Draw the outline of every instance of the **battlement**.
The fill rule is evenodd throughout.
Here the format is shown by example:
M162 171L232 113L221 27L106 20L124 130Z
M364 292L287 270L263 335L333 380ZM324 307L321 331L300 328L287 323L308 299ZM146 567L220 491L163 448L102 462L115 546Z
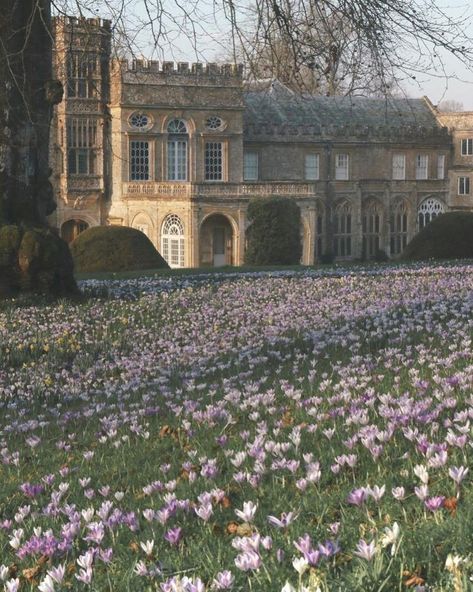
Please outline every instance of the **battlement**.
M201 77L215 77L236 78L241 79L243 75L243 65L227 63L222 64L212 63L198 63L162 61L139 59L129 60L120 60L122 72L153 74L165 76L179 75Z
M61 26L70 30L75 29L82 31L90 31L94 29L102 29L107 32L111 32L111 21L106 19L96 18L91 18L67 16L57 16L53 18L53 23L56 27Z

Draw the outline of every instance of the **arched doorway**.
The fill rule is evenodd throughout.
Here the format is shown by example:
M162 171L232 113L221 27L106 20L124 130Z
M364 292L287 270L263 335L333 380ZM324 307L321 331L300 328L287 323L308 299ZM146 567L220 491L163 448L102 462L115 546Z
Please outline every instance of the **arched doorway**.
M219 214L213 214L204 220L201 226L200 235L200 264L204 266L214 266L216 267L233 264L233 229L231 224L226 216Z
M61 230L61 236L68 244L72 242L78 235L89 227L89 224L83 220L77 219L72 219L67 221L62 225Z

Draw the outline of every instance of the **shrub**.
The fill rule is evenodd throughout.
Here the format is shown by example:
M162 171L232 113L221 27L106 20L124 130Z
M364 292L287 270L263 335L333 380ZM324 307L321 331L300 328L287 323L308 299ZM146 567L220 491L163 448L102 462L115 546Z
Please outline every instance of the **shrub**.
M435 219L430 223L410 241L400 258L407 260L443 259L456 258L473 258L473 213L453 211L443 214Z
M247 233L247 247L245 255L245 263L252 265L291 265L300 263L302 252L300 207L290 198L271 198L269 199L251 201L248 208L248 216L250 223Z
M28 292L58 296L71 296L79 293L73 275L73 261L67 245L53 230L46 228L23 228L19 226L11 225L0 227L0 297L9 297L18 292Z
M334 256L333 252L325 252L327 253L323 253L320 257L320 263L323 264L331 264L333 263L335 259L335 254Z
M90 228L81 233L70 245L76 272L83 272L120 271L147 269L169 268L168 265L144 233L132 228L116 226L101 226Z

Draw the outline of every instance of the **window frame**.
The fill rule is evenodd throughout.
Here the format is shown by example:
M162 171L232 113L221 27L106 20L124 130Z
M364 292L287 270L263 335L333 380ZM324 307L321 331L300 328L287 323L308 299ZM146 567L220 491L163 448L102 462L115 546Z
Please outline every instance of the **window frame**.
M304 157L304 179L310 181L315 181L320 180L320 153L310 152L312 153L306 153ZM311 158L315 159L313 165L309 165L307 160ZM313 176L308 172L312 169L314 171Z
M346 181L350 179L350 174L349 170L350 164L349 153L337 153L335 156L335 180L340 181ZM340 162L342 158L346 158L346 166L341 166Z
M99 127L99 123L98 119L91 117L68 117L66 123L67 137L66 141L67 157L67 173L71 175L86 176L94 176L98 175L98 157L99 144L98 139Z
M444 154L438 154L437 157L437 179L440 180L444 180L445 178L445 173L446 155Z
M227 146L225 141L219 140L211 140L205 139L204 144L203 158L204 170L204 181L212 183L221 182L226 181ZM215 173L209 170L207 161L208 155L208 145L220 145L220 178L211 178ZM212 164L212 166L217 166L219 165Z
M458 183L457 187L458 191L458 195L470 195L470 176L459 176L458 179Z
M128 147L128 176L129 182L137 183L144 182L148 182L154 180L154 142L148 137L136 137L134 136L129 138ZM133 145L138 143L148 145L148 153L147 157L148 161L147 165L148 169L146 178L133 178L134 174L132 170L133 162L132 149Z
M392 180L406 180L406 154L402 153L393 153L392 158ZM402 158L402 167L395 167L396 158ZM400 177L395 174L395 171L402 171L403 174L399 173Z
M429 180L429 155L425 153L420 153L416 155L416 177L415 175L416 180ZM425 166L420 166L422 160L420 159L425 159Z
M460 140L461 146L461 155L464 156L472 156L473 154L473 138L464 138Z
M256 151L244 151L243 158L243 177L244 181L259 181L259 153ZM246 159L251 156L255 158L254 163L248 163ZM247 174L251 167L255 172L253 176Z

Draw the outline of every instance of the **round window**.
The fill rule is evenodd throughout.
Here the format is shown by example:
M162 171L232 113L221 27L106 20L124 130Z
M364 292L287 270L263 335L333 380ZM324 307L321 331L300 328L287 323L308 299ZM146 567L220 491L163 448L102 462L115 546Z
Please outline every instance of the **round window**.
M135 113L130 117L129 121L131 126L135 128L142 129L143 129L149 126L150 122L150 120L149 116L143 113Z
M206 121L206 127L211 130L220 130L223 126L223 121L220 117L216 116L210 116Z

